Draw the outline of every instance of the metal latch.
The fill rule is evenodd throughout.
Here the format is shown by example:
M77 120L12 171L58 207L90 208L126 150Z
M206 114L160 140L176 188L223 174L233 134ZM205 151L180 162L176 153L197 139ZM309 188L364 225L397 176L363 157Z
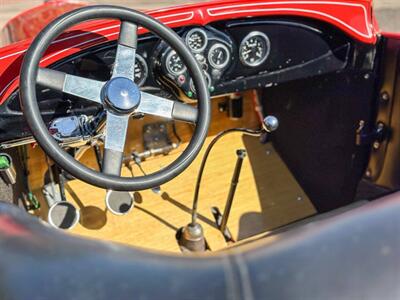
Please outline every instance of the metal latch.
M386 125L382 122L378 122L373 130L371 131L368 130L365 125L365 121L361 120L363 121L360 121L359 126L356 132L356 145L359 146L369 145L373 145L375 149L379 148L380 144L388 137L388 129Z

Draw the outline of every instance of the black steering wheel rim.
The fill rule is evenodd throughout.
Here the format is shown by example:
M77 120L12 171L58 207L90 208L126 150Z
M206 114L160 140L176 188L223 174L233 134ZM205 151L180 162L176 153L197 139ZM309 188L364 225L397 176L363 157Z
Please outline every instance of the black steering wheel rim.
M21 105L28 124L35 138L46 154L62 168L77 178L98 187L121 191L131 191L148 189L162 184L171 180L185 170L197 156L206 138L211 117L210 97L206 82L202 75L202 70L188 48L179 36L172 30L153 18L135 10L114 6L101 5L81 8L70 12L56 19L43 29L34 40L25 55L21 69L20 84ZM191 141L183 152L176 160L166 167L156 172L146 176L131 178L123 177L101 173L85 166L66 153L58 144L50 134L41 116L36 95L36 81L40 60L51 43L62 33L74 25L93 19L118 19L122 21L130 22L140 25L149 30L168 43L179 55L188 68L194 82L198 98L198 114L197 123Z

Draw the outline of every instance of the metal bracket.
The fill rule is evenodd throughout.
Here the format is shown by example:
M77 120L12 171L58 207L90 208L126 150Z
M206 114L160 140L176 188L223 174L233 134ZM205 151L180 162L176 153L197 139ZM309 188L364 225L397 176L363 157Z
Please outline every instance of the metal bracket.
M163 148L167 146L172 144L168 134L168 127L166 122L156 122L158 123L153 123L147 124L143 126L143 143L144 147L146 150Z
M382 122L378 122L373 130L371 131L365 128L365 123L364 121L360 121L359 126L356 133L356 145L359 146L369 145L373 145L374 149L378 149L379 148L381 143L386 139L387 139L389 130L388 129L386 125Z

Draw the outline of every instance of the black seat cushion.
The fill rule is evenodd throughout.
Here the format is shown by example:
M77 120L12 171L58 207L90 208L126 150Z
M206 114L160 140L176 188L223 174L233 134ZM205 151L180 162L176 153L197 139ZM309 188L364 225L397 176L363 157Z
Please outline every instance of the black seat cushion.
M207 257L175 256L155 253L106 242L82 239L51 228L19 209L7 204L0 204L0 299L194 299L372 299L400 299L400 288L398 282L400 271L400 192L347 212L292 229L275 236L273 240L260 241L254 244L230 249Z

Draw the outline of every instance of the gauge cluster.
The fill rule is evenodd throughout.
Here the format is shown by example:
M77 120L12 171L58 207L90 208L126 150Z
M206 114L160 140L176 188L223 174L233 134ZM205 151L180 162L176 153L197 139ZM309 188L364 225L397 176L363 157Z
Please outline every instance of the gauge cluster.
M223 77L224 73L233 65L233 52L234 48L232 40L225 34L210 27L195 27L185 31L181 34L187 46L191 51L203 71L203 75L207 83L211 93L215 92L215 87ZM165 85L169 86L173 86L173 90L176 96L192 99L196 99L196 88L190 75L186 67L176 52L165 44L161 44L158 51L160 57L159 62L159 68L163 76L160 81Z
M215 96L252 89L271 89L268 94L281 93L283 89L276 86L289 82L336 73L361 65L360 74L365 75L364 64L355 63L369 58L371 49L361 47L340 31L336 31L311 21L283 18L276 19L266 18L245 19L222 21L202 27L188 27L175 29L192 52L202 69L210 90L211 96ZM155 35L145 34L139 37L135 67L135 82L143 90L168 98L188 101L196 99L196 89L187 68L177 53ZM117 41L112 41L82 51L50 66L53 69L78 76L104 81L109 80L115 59ZM43 119L48 123L55 118L71 115L95 116L103 109L97 104L44 88L38 88L37 95ZM1 124L0 141L20 140L32 135L22 113L18 90L7 99L6 104L0 107Z
M201 68L209 89L210 95L214 96L256 88L275 86L280 83L317 74L321 74L340 69L347 60L349 45L346 39L333 39L329 35L321 36L321 30L313 29L314 23L306 26L295 21L273 21L262 19L225 21L204 26L195 26L176 29L176 33L180 36L195 58ZM139 37L135 66L135 83L143 90L150 90L172 99L179 99L184 101L197 100L196 88L187 67L174 49L154 35L146 34ZM75 73L80 76L105 81L109 79L115 58L116 50L116 42L112 42L86 50L84 54L76 57L71 57L72 64L60 63L60 70L67 73ZM309 45L313 45L312 52Z
M271 51L271 42L268 36L260 30L250 30L239 40L234 39L231 34L223 30L219 30L211 26L183 28L178 33L192 53L201 67L211 95L216 95L227 92L232 92L220 87L227 81L236 80L231 76L238 70L256 73L265 70L265 66ZM174 97L185 100L196 100L196 88L187 68L176 51L154 36L150 35L140 38L136 52L135 71L135 83L141 88L148 88L166 90ZM114 45L110 45L91 52L75 61L84 77L93 78L106 81L109 76L115 59L116 49Z
M215 96L255 88L275 86L282 82L293 80L314 74L320 74L341 68L348 54L348 44L339 39L329 45L329 36L321 38L319 31L314 29L312 23L308 27L301 23L284 21L280 22L261 19L259 20L235 20L208 25L179 28L175 30L191 51L202 70L203 76L207 83L211 96ZM135 67L135 82L142 89L148 89L161 93L165 96L185 101L196 100L196 88L187 67L176 51L163 41L150 33L139 38ZM109 78L115 58L116 49L115 44L111 44L91 51L74 61L83 77L92 78L105 81ZM308 45L314 45L311 52Z
M211 96L215 96L258 88L275 90L278 85L290 82L327 74L334 74L356 65L366 65L357 63L370 57L369 50L361 47L343 33L310 20L283 17L279 18L264 18L260 17L220 21L204 26L193 26L174 29L191 51L202 69L209 88ZM139 36L135 68L135 82L141 89L163 97L185 101L196 100L196 89L187 68L175 51L153 34L147 33ZM50 67L68 74L104 81L109 80L115 59L117 41L112 41L85 49L76 54L54 63ZM44 88L38 88L37 94L39 107L43 113L42 117L48 122L57 117L84 114L90 116L98 114L102 108L97 104ZM0 108L1 123L0 142L32 136L23 116L18 91L15 91Z
M209 26L203 27L196 27L184 30L180 34L203 70L203 75L207 82L211 95L225 93L220 87L222 83L227 80L231 80L232 71L238 69L243 69L247 72L254 72L255 74L266 69L265 66L271 51L271 41L267 34L259 30L251 30L238 41L234 40L231 35L222 30L217 30L213 27ZM159 70L162 74L161 83L166 86L169 86L175 95L180 98L196 99L196 89L188 71L184 64L175 51L166 45L161 43L158 50L159 60Z

